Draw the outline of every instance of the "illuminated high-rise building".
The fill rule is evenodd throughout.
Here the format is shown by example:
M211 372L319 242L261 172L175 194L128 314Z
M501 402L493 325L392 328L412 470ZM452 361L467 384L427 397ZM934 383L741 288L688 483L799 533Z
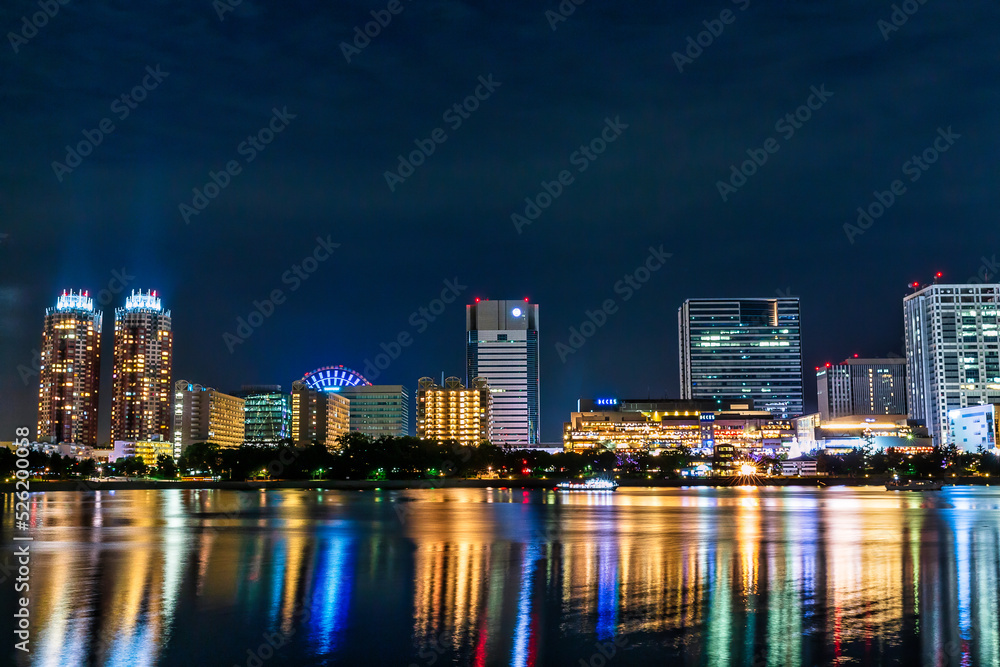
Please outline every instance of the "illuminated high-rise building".
M182 380L175 382L174 401L173 436L175 458L181 456L186 448L192 444L205 442L217 445L221 448L237 448L244 442L245 428L244 400L221 392Z
M479 377L486 378L493 396L493 444L514 446L540 443L539 406L539 305L523 301L504 300L494 301L476 299L475 303L466 306L466 345L467 379L471 385L473 379Z
M491 440L493 424L492 397L488 383L485 378L474 378L469 389L463 385L460 378L449 376L441 387L428 377L419 379L416 397L416 431L418 437L442 442L455 441L466 446L477 446L483 442Z
M126 299L125 307L115 310L115 335L112 398L112 441L170 440L173 408L171 380L173 339L171 312L163 310L160 299L155 291L145 293L133 291Z
M350 400L337 392L312 389L303 381L295 381L292 386L291 399L291 438L296 446L305 446L315 442L333 448L337 446L337 438L350 430Z
M411 432L409 423L409 391L402 385L360 385L356 386L343 386L339 393L350 400L350 430L376 438L385 436L398 437L409 436Z
M775 418L785 419L801 415L804 407L799 298L740 298L734 299L690 299L685 301L678 312L680 355L680 389L682 399L709 399L720 402L751 398L757 408L770 411Z
M818 408L822 419L827 420L853 415L907 415L906 388L906 360L902 358L872 359L850 358L839 364L827 364L816 369Z
M275 445L291 438L292 406L291 395L283 393L279 385L244 385L236 395L244 399L245 429L245 441L249 443Z
M918 289L903 299L908 387L909 414L912 419L924 420L936 446L956 443L949 426L949 413L954 410L988 404L1000 403L1000 336L998 330L1000 311L1000 284L963 285L951 284L931 284Z
M100 367L100 337L102 325L102 312L94 309L93 301L87 292L65 292L57 298L56 307L46 309L40 360L38 440L56 443L67 442L91 446L97 445Z

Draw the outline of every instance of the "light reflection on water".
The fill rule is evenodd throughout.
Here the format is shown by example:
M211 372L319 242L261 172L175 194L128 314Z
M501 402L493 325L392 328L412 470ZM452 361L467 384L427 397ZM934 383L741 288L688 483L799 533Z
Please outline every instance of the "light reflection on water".
M21 665L257 665L396 664L601 665L600 648L620 644L607 664L768 665L824 664L1000 665L1000 489L956 487L925 494L842 488L619 489L615 494L570 494L514 489L351 492L300 490L253 492L171 490L32 494L31 608L33 652ZM11 495L6 495L3 530L11 535Z

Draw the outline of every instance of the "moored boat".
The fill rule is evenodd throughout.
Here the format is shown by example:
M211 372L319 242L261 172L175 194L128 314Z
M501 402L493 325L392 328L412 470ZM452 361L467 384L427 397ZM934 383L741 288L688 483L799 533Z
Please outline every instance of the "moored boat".
M614 479L594 478L590 478L583 481L567 481L558 483L555 488L560 491L576 491L599 492L613 492L618 488L618 483Z
M940 491L943 486L943 482L939 480L925 479L917 479L901 480L897 478L885 484L886 490L895 491Z

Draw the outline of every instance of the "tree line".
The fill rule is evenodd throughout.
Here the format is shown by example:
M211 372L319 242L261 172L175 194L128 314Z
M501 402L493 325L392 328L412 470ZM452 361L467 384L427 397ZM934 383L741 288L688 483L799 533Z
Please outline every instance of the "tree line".
M485 442L477 446L465 446L455 442L438 442L412 437L373 437L352 431L339 437L333 449L317 443L300 448L289 440L273 445L244 444L236 448L223 448L207 442L190 445L177 461L161 454L156 461L146 462L136 456L104 464L30 450L27 469L38 479L91 478L101 473L106 477L177 479L183 476L211 476L226 480L280 479L371 480L494 477L574 477L613 472L623 477L650 478L679 478L683 470L699 463L718 466L721 461L695 456L688 448L668 451L655 456L647 453L623 453L601 448L579 452L551 452L505 448ZM831 476L898 475L903 476L1000 475L1000 460L991 453L965 453L953 446L917 454L860 447L840 456L823 451L817 453L817 469ZM738 457L727 465L738 469L741 463L752 463L760 474L781 474L781 457ZM0 477L13 477L16 456L12 450L0 449Z

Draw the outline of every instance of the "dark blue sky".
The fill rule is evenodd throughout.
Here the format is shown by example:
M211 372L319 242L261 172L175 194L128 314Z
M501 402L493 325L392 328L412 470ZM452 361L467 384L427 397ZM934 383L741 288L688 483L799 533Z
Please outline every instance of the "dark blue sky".
M176 340L174 376L227 390L244 383L290 383L315 366L341 364L360 369L403 330L415 340L377 381L414 385L420 375L464 374L464 303L473 297L528 298L540 304L543 439L555 442L579 395L678 395L676 309L687 297L800 295L806 368L848 356L902 353L901 299L909 281L927 281L935 270L962 283L1000 252L997 221L1000 78L996 2L927 2L886 40L877 22L891 19L891 3L830 0L821 2L583 3L553 31L544 11L558 11L558 2L471 3L412 0L348 64L340 46L389 2L242 2L220 20L212 1L70 3L14 51L7 35L0 51L0 250L0 441L36 419L36 377L25 386L18 372L39 345L43 311L63 288L103 289L122 266L134 277L127 288L157 289L173 312ZM608 297L621 307L583 348L562 363L554 346ZM222 336L275 288L288 299L231 355ZM574 181L519 235L510 218L564 169ZM187 225L178 208L232 159L241 172ZM853 244L843 227L898 178L907 189ZM627 303L613 286L660 244L672 256ZM384 174L440 127L447 140L391 192ZM724 202L716 185L771 137L779 149ZM454 278L469 288L420 334L408 319ZM318 235L341 246L294 292L281 276L314 250ZM114 126L79 166L57 178L52 165L107 117ZM250 163L239 144L268 124L275 107L296 116ZM673 56L727 8L731 22L679 73ZM961 136L913 182L903 168L947 127ZM599 136L608 117L628 126L581 172L573 153ZM499 84L458 127L442 115L490 76ZM790 136L775 123L807 102L813 85L833 92ZM20 33L38 4L12 0L0 9L1 31ZM125 117L115 103L158 67L166 74ZM122 295L105 308L105 379L110 378L111 311ZM807 406L815 404L815 383L806 372ZM104 438L111 407L104 392Z

